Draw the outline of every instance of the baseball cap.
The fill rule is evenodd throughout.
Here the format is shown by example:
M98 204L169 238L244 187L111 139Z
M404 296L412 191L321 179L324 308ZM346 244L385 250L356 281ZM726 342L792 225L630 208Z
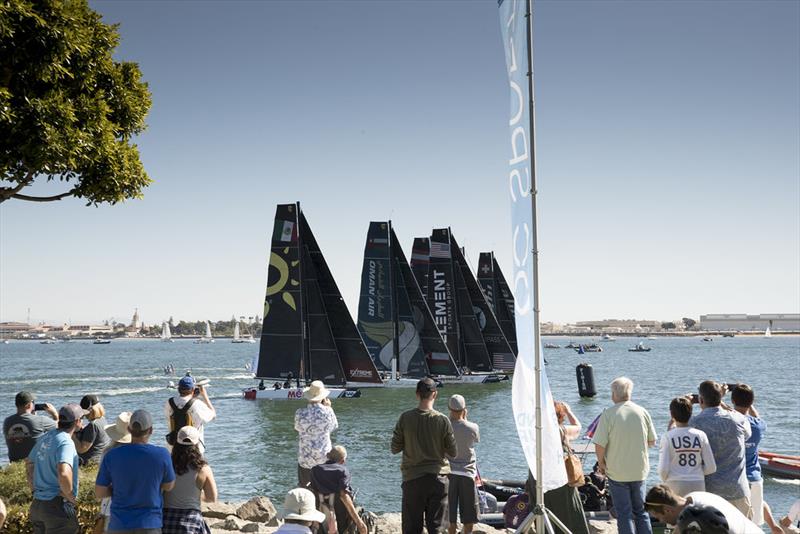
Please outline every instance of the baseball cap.
M59 423L68 423L77 421L84 417L87 412L76 403L70 403L61 407L58 412L59 418Z
M448 404L449 408L454 411L461 411L465 409L466 405L465 400L463 396L458 394L455 394L450 397Z
M178 389L194 389L195 385L195 381L194 377L188 375L181 378L178 384Z
M198 429L192 426L187 425L181 428L177 433L176 442L183 445L194 445L202 443L200 437L200 433Z
M153 421L151 415L146 410L140 409L133 412L130 417L129 428L139 432L152 428Z
M22 407L35 400L35 396L31 392L27 391L22 391L17 393L15 399L15 405L18 407Z
M80 407L87 410L96 404L99 403L99 399L97 395L92 394L88 394L83 397L80 402Z
M427 377L418 381L416 388L416 393L427 393L434 392L438 389L436 383L432 378Z

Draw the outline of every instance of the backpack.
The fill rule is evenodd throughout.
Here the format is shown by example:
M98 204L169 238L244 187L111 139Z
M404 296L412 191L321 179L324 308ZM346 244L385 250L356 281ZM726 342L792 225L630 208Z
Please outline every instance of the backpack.
M531 511L528 494L524 493L510 496L503 509L504 524L506 528L517 529L523 521L527 518Z
M170 431L166 436L166 441L170 446L174 446L176 442L178 430L185 426L193 426L193 419L189 411L195 400L194 398L190 399L182 408L178 408L175 403L174 398L170 398L168 401L172 409L172 413L169 419Z

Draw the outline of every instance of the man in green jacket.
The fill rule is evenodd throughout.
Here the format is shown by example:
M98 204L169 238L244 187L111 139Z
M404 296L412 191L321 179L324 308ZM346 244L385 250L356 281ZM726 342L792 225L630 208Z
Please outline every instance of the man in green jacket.
M404 412L400 417L394 429L391 444L392 455L402 452L401 470L403 479L402 486L402 534L420 534L424 526L429 534L445 532L447 526L443 525L447 510L448 476L450 469L447 456L455 457L458 452L451 424L447 416L433 409L433 405L437 395L436 382L428 377L418 381L416 389L418 404L417 408Z

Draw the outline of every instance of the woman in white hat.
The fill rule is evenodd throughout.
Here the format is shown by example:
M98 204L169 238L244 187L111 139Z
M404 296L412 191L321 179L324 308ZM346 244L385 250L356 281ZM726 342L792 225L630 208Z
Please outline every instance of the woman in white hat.
M176 477L174 489L164 494L162 534L208 534L210 531L201 514L201 499L207 502L214 502L217 498L217 487L211 468L200 451L202 444L199 430L193 426L184 426L178 431L171 455Z
M299 487L305 488L311 484L311 470L314 466L325 463L327 459L327 454L332 448L330 433L338 428L338 422L328 397L330 392L321 381L315 380L304 391L304 397L308 402L307 406L296 411L295 418L295 429L299 434L298 473Z
M283 509L282 516L284 520L284 524L274 532L277 534L311 534L316 531L316 528L312 529L316 524L322 523L325 519L325 515L316 509L315 498L312 492L303 488L296 488L289 491L286 496Z

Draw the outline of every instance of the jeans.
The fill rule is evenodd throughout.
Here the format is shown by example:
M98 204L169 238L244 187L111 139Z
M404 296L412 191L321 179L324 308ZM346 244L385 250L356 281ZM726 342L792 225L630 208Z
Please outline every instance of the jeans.
M609 479L609 487L617 517L618 534L652 534L650 518L644 507L645 493L645 481L619 482Z
M80 529L77 517L68 517L63 508L63 498L59 496L47 501L34 499L30 508L29 517L33 530L34 534L77 534Z
M437 534L447 530L448 493L449 480L447 475L426 474L422 476L402 483L402 534L421 534L424 526L429 534Z

